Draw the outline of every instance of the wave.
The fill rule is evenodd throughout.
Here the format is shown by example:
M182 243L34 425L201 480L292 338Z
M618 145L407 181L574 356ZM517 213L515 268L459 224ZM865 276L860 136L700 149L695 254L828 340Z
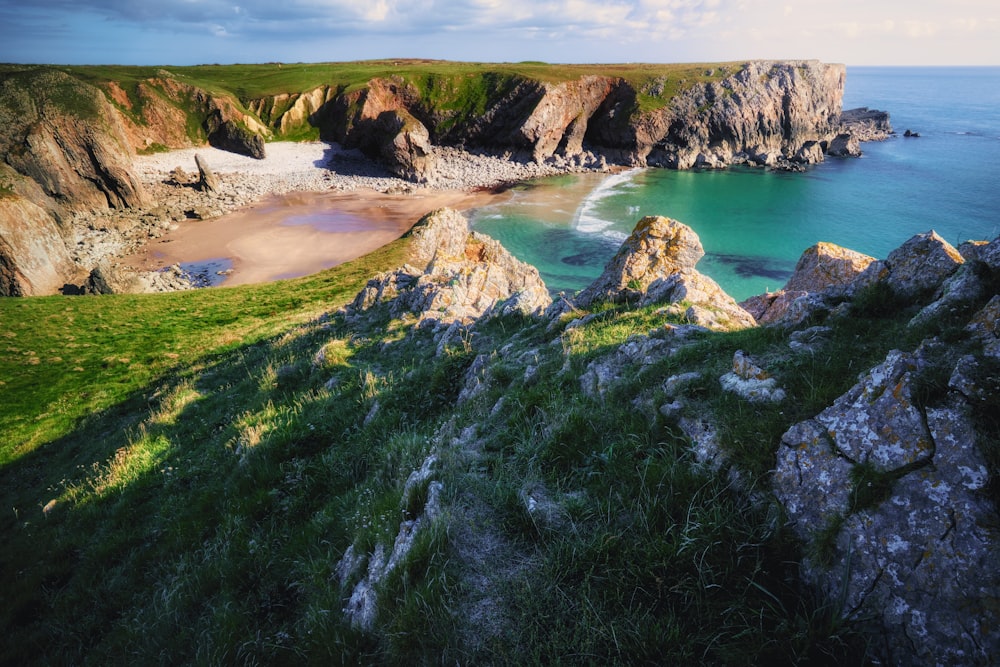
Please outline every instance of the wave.
M617 174L612 175L603 180L579 205L573 219L573 226L579 231L586 233L600 233L617 222L603 219L597 213L597 209L600 202L618 193L621 189L638 187L633 180L634 176L644 170L637 168Z

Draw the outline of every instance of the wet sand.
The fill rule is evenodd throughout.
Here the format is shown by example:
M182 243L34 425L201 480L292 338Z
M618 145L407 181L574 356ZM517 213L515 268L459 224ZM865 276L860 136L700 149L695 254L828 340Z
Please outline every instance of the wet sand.
M389 195L374 191L355 190L350 192L301 192L271 196L251 207L210 220L182 222L178 228L147 244L139 251L121 259L126 264L140 271L155 271L174 264L215 266L231 262L231 271L220 283L226 286L264 282L310 274L362 256L398 238L429 211L444 207L466 210L490 204L505 196L485 192L441 191L428 190L412 194Z

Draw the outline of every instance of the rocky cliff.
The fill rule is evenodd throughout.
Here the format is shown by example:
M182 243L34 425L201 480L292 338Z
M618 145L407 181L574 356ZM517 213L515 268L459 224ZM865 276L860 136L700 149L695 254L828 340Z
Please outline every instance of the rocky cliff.
M358 147L383 161L398 174L419 181L433 177L432 144L506 151L537 161L558 160L591 165L602 159L618 164L663 166L672 168L719 167L738 162L772 166L819 161L840 129L845 67L810 61L786 62L758 61L707 69L698 80L662 76L637 84L624 78L589 74L568 81L554 82L480 74L490 82L476 113L453 109L453 99L439 97L402 76L372 79L359 89L339 94L329 86L295 96L281 95L248 103L276 131L289 132L308 124L319 127L321 135Z
M788 168L823 159L823 153L857 154L857 139L839 125L845 68L814 62L754 62L699 68L643 67L613 75L556 67L522 72L505 65L439 74L416 66L362 80L333 80L304 91L251 96L233 83L198 79L187 72L122 70L120 80L82 69L14 68L0 73L0 186L44 208L68 237L67 222L73 212L107 208L137 208L149 200L132 166L134 151L185 147L204 143L259 158L264 157L266 138L317 136L360 149L406 180L434 183L436 147L455 146L503 155L510 159L551 163L560 168L603 167L608 164L717 167L740 162ZM9 272L28 281L4 287L6 293L30 293L47 279L32 279L28 268ZM854 119L868 127L886 128L888 121L869 114ZM20 258L5 256L7 266L18 266ZM44 271L62 265L55 258Z

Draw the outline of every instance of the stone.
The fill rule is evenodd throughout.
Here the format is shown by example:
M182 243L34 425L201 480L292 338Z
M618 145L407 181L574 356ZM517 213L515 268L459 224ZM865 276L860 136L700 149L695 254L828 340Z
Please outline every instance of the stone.
M814 419L798 423L784 434L773 479L775 494L787 512L792 528L807 545L802 574L834 606L834 611L876 636L875 657L883 664L916 665L990 664L1000 650L1000 540L1000 518L995 504L984 491L990 478L968 402L1000 391L996 382L986 382L974 355L959 357L948 385L956 391L923 408L913 402L918 370L939 356L940 347L925 343L912 354L894 351L862 377L854 387ZM854 474L862 464L885 475L887 496L874 496L871 502L855 507L855 485L867 477Z
M893 250L885 260L873 262L848 286L847 292L853 294L861 288L876 282L886 282L900 298L913 299L935 290L965 261L960 253L932 230L912 237L897 249Z
M859 139L851 133L840 133L829 144L826 154L836 157L858 157L862 155Z
M600 301L622 302L629 301L637 302L653 283L666 280L675 274L693 269L695 265L704 255L704 250L696 234L687 226L675 220L660 216L646 216L639 221L630 236L606 266L602 275L589 286L578 294L575 300L576 307L585 308Z
M36 296L54 294L74 275L75 269L59 226L49 213L24 197L0 194L0 296Z
M647 216L639 221L633 232L606 266L601 276L577 295L574 304L577 308L586 308L603 301L618 303L627 302L642 306L658 303L689 303L683 314L692 323L719 330L728 330L755 326L756 321L711 279L695 270L694 265L705 254L697 235L687 226L675 220L658 216Z
M805 250L799 259L791 277L782 289L786 291L823 292L836 288L843 288L850 284L875 258L831 243L819 242Z
M425 268L409 265L373 278L356 297L348 311L357 314L385 302L395 318L411 313L417 316L419 326L447 327L456 322L467 324L482 317L515 313L538 316L551 305L551 298L536 269L517 260L492 238L476 232L470 233L467 222L462 215L449 209L442 209L426 215L411 231L410 259Z
M212 193L220 190L220 182L218 178L210 168L201 154L195 154L195 160L199 173L199 178L198 185L201 190Z
M741 349L734 352L732 371L720 377L720 383L724 391L735 393L746 400L753 402L778 402L783 401L786 395L784 390L777 386L777 381L756 364Z
M914 402L913 381L922 363L912 354L892 350L883 363L873 368L860 379L859 383L817 416L816 420L827 428L838 450L851 461L866 464L879 471L887 472L926 462L933 455L934 447L924 422L923 414Z

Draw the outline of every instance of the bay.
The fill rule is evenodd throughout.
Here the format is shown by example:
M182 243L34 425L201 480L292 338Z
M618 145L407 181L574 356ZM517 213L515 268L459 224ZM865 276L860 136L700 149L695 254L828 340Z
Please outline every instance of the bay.
M518 185L508 202L471 211L472 226L500 240L517 257L537 267L552 292L580 290L595 278L642 215L667 215L688 224L699 234L707 254L697 267L738 299L782 287L802 252L817 241L827 241L882 258L912 235L933 229L953 245L968 239L992 239L1000 235L1000 181L995 158L1000 145L1000 68L849 68L843 108L865 106L889 111L898 136L888 140L863 144L864 156L858 159L829 159L801 174L743 168L709 171L634 170L612 175L567 175ZM919 133L920 138L903 138L906 128Z

